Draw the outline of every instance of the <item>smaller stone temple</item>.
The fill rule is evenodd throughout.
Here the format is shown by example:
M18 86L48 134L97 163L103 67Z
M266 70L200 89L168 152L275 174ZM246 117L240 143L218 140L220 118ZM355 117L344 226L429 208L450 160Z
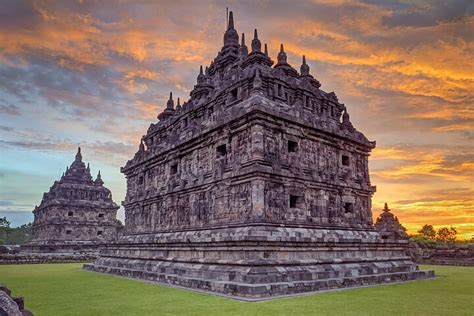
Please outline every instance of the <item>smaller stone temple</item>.
M23 249L30 252L64 252L68 253L87 252L98 252L98 246L116 238L118 226L116 218L116 214L119 207L112 199L111 191L105 187L99 171L95 181L91 176L89 164L85 165L82 159L80 146L73 162L59 180L54 182L49 191L44 193L41 203L34 208L33 236L32 241Z
M408 234L407 236L406 230L400 223L398 219L391 211L388 207L386 202L383 211L377 219L374 225L375 229L379 232L383 239L408 239Z

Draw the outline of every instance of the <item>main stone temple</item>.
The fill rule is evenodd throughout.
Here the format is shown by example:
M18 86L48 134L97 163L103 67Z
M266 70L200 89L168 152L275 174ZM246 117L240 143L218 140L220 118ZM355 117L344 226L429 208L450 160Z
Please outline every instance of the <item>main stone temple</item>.
M22 249L31 252L86 252L90 253L98 252L98 245L108 242L116 238L117 230L116 214L119 206L113 202L110 190L104 187L100 172L94 181L91 176L89 164L86 166L82 160L81 150L79 147L74 161L62 176L59 181L55 181L48 192L44 194L40 205L34 208L34 216L32 241Z
M94 264L85 265L85 269L160 282L184 287L240 297L251 300L305 292L428 278L433 275L431 271L420 271L406 254L407 240L383 239L372 226L371 197L375 190L369 180L368 155L375 145L353 127L345 106L339 102L335 94L321 91L319 81L311 75L304 56L299 72L290 65L282 44L275 64L269 56L266 43L263 48L256 29L249 49L243 33L240 44L231 11L222 49L208 67L201 68L188 102L175 104L171 94L164 111L158 115L159 122L151 125L141 141L138 152L121 170L127 177L127 193L124 203L126 216L125 233L119 240L106 246Z

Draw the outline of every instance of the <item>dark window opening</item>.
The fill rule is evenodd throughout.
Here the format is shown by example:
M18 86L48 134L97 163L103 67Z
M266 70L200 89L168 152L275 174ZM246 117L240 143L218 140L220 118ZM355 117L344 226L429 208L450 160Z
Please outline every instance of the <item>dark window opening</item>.
M344 204L344 209L345 213L352 213L353 211L353 203L350 203L348 202Z
M297 206L298 200L298 196L292 195L290 195L289 202L290 209L291 208L296 208Z
M224 145L221 145L216 148L217 154L218 157L222 157L226 155L227 153L226 144L222 144Z
M69 235L73 232L70 230L66 230L66 234Z
M296 152L298 149L298 143L294 141L288 141L288 152Z
M183 126L186 127L188 126L188 118L185 118L183 121Z
M104 218L104 214L103 213L99 213L98 217L100 218Z
M278 85L278 96L280 96L281 97L283 93L283 87L280 85Z
M350 161L349 156L345 155L342 155L342 165L347 166L351 165L350 164Z
M103 235L103 231L97 231L97 235L99 236Z
M178 169L178 165L177 164L173 164L170 168L170 174L172 175L176 174Z
M138 184L143 184L144 180L144 177L142 176L141 175L138 179Z
M208 111L208 115L209 117L213 114L214 110L214 109L213 106L209 107Z
M73 216L73 212L69 211L71 212L68 212L68 216L70 217Z
M231 93L231 97L232 101L237 100L238 94L238 89L236 88L232 90Z

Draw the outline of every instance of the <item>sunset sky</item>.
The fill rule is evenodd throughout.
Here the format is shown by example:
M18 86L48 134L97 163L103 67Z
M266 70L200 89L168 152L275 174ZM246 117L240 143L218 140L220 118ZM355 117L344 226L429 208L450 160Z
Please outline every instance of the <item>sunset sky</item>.
M52 184L73 160L79 143L85 161L90 162L93 175L100 169L106 186L112 190L115 201L120 204L125 194L125 179L118 169L137 151L140 138L164 106L170 90L183 101L188 99L201 64L207 66L221 48L227 7L234 12L236 30L250 38L254 28L258 28L260 40L268 43L270 57L275 60L280 43L284 43L290 64L298 69L304 53L312 73L321 82L323 91L335 91L340 101L347 106L354 126L378 144L370 158L371 182L378 187L373 199L373 214L377 217L386 201L408 231L414 233L425 223L436 227L455 226L462 238L474 238L474 1L347 1L341 0L287 1L254 0L238 1L59 1L0 1L0 217L7 216L15 226L32 221L32 210Z

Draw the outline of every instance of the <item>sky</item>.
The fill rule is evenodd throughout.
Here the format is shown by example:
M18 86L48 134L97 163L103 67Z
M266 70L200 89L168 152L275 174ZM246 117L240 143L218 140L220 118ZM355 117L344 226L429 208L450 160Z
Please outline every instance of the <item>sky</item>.
M165 105L170 91L182 101L187 100L201 65L208 65L222 47L227 7L234 12L236 30L250 38L254 28L258 28L259 38L268 44L270 56L275 60L280 44L284 43L290 64L298 69L304 53L314 77L320 81L325 92L335 91L340 101L347 106L354 126L377 144L369 160L371 182L378 187L372 201L374 218L380 213L385 201L411 234L426 224L456 227L460 238L474 238L474 1L385 1L379 0L357 1L334 0L292 1L251 0L235 1L150 1L25 1L0 1L0 216L5 216L16 226L33 220L31 212L42 196L72 161L79 144L85 161L90 163L93 176L100 170L106 186L112 190L114 200L119 204L124 198L126 187L124 176L118 171L136 151L141 137ZM118 218L124 218L122 208Z

